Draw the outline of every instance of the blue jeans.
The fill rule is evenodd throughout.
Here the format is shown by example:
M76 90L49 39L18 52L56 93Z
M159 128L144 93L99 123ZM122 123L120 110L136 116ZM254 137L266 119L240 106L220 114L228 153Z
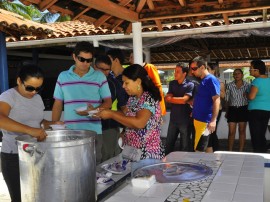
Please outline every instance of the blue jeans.
M190 123L184 124L174 123L170 122L168 128L167 136L166 141L166 147L165 151L166 155L174 151L175 143L179 134L180 134L180 151L189 151L190 137L189 138L188 128L188 124Z

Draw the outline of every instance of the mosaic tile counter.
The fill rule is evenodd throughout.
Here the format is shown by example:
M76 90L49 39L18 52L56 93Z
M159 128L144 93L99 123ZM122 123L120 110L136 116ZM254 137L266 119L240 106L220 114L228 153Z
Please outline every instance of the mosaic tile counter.
M141 188L133 187L129 181L125 182L121 189L109 198L104 201L109 202L157 202L182 202L185 197L194 202L263 202L264 178L264 158L260 156L233 154L211 154L187 152L172 152L166 158L166 162L177 162L196 163L205 165L209 167L213 170L212 174L203 179L195 181L179 183L159 183L157 182L149 188Z

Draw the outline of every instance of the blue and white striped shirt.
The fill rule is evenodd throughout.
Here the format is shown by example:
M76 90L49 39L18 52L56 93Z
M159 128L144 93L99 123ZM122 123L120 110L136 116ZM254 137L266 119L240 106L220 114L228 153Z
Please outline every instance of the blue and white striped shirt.
M246 96L245 95L250 86L251 85L244 81L243 80L243 85L239 88L236 86L235 81L231 81L233 82L228 83L226 87L226 90L225 101L228 102L228 106L232 106L237 107L244 106L248 105L248 100Z
M91 118L87 116L82 116L78 115L75 111L76 108L85 106L89 103L95 107L101 105L103 99L107 98L111 98L111 95L107 80L104 74L99 71L95 71L91 66L88 73L81 77L73 71L76 66L72 66L69 70L61 72L57 80L56 86L54 92L54 98L58 100L62 100L64 103L64 121L69 129L88 130L92 130L100 134L102 133L101 126L101 119Z

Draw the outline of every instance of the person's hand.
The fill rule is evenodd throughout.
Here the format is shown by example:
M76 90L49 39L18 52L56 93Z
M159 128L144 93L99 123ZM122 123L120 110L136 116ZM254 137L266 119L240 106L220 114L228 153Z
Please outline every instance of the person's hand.
M64 122L62 121L51 121L51 124L50 125L54 124L59 125L64 125Z
M44 129L40 128L31 128L30 132L28 134L32 136L33 137L37 138L37 141L42 141L46 139L47 135Z
M212 121L208 123L210 124L207 125L208 131L209 129L210 134L214 132L216 128L216 121Z
M104 109L100 108L98 113L94 114L93 117L95 117L103 119L110 119L113 112L113 111L108 109Z
M170 102L173 97L174 96L168 95L165 96L165 101Z
M76 111L77 114L81 116L88 116L88 114L89 116L88 111L91 111L87 109L88 110L80 111Z

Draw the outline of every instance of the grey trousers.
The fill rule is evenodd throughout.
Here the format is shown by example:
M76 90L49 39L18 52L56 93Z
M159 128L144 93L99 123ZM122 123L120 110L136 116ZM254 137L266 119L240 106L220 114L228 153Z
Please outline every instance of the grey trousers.
M118 140L120 133L120 132L119 128L110 128L112 129L103 130L102 134L103 138L102 151L102 162L107 160L119 154L121 151L118 145Z
M102 158L102 154L101 150L102 150L103 139L103 135L101 134L97 134L95 139L95 143L96 157L96 165L100 164L102 161L101 162Z

